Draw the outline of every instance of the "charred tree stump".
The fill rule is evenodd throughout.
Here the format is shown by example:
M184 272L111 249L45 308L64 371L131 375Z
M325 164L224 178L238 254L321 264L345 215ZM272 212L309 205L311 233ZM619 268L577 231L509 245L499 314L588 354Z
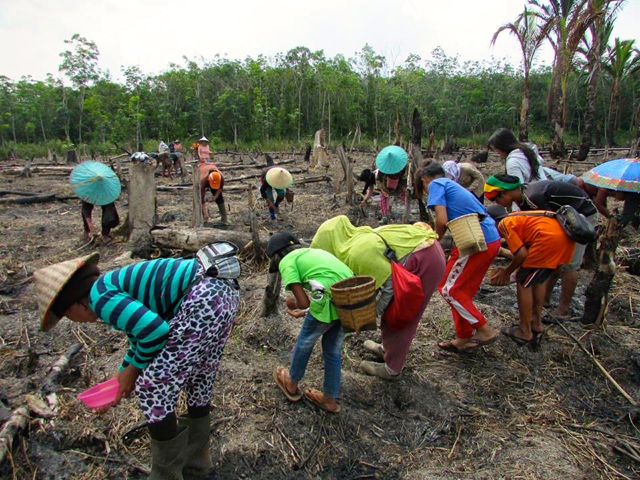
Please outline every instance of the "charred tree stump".
M309 167L310 171L318 167L329 167L328 153L325 144L325 136L324 129L321 129L316 132L314 142L313 153Z
M311 156L312 148L310 143L307 143L306 145L304 157L304 161L306 162L310 162L311 158Z
M135 163L130 165L129 189L128 193L129 203L129 213L128 217L129 225L129 240L132 250L136 256L144 257L148 257L150 253L153 240L150 232L156 223L156 187L154 174L156 169L151 165Z
M193 197L193 209L192 226L195 228L201 228L204 224L204 219L202 207L202 202L200 188L200 170L198 162L193 162L192 165Z
M265 289L264 295L262 303L261 317L267 317L273 314L277 314L282 280L279 271L274 273L269 273L268 278L268 283Z
M264 257L264 251L261 246L259 232L258 223L255 210L256 204L251 188L251 186L247 186L248 202L248 207L249 221L251 230L252 240L256 262L261 262Z
M407 182L407 191L405 197L405 209L403 217L403 223L408 223L411 211L411 204L412 198L416 198L421 203L422 203L418 197L415 176L419 167L422 162L422 147L421 149L422 140L421 136L422 132L422 121L418 109L414 108L412 120L411 150L410 153L410 163L408 167ZM421 220L422 218L422 209L421 211Z
M25 166L21 172L19 176L19 177L24 178L31 178L32 176L31 166L34 158L32 156L32 158L25 161Z
M584 312L581 322L584 324L589 324L598 326L602 320L607 303L609 291L615 274L615 254L620 238L620 230L616 219L613 217L609 219L605 233L600 238L599 253L599 263L596 271L586 291L586 296Z
M79 163L78 158L77 152L74 148L73 150L68 150L66 156L66 162L68 165L77 164Z

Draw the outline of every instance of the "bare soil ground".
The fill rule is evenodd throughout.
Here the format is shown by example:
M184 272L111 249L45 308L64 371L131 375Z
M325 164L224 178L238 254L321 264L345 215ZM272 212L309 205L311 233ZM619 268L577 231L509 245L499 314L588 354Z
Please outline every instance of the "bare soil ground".
M302 321L284 316L258 317L267 269L247 258L243 275L241 308L214 387L212 453L218 479L458 479L531 479L640 478L640 463L615 449L630 444L640 451L639 416L558 326L549 327L539 350L518 347L506 338L476 354L454 355L437 349L437 340L454 337L449 307L435 294L415 338L402 381L390 383L363 375L358 368L360 360L372 358L361 348L365 338L379 339L378 331L349 336L345 342L340 415L325 414L306 402L289 404L271 380L274 366L287 363ZM77 325L65 320L50 334L40 332L31 274L38 268L98 249L107 268L127 249L123 238L110 246L84 243L78 201L32 205L0 205L0 397L1 415L24 404L24 396L36 390L56 358L71 344L79 341L85 346L59 381L57 416L53 419L31 418L27 432L16 439L10 460L0 467L1 478L144 478L149 461L145 428L125 434L143 419L133 398L103 416L95 416L75 398L79 392L114 373L125 350L126 337L101 325ZM616 278L604 330L586 332L577 322L566 325L634 398L640 400L640 382L632 358L637 354L640 335L640 282L620 269ZM297 187L293 211L284 212L278 222L269 222L266 209L259 209L261 236L288 227L309 242L319 224L337 214L348 214L355 224L377 225L376 208L368 206L366 219L340 197L340 207L332 209L332 187L324 182ZM484 284L475 300L495 328L518 321L514 286L499 288ZM26 180L0 172L1 188L71 195L67 177L42 173ZM189 226L191 211L191 190L158 193L158 215L165 224ZM226 194L233 228L246 231L246 194ZM319 346L313 356L303 386L322 386L322 363ZM584 289L592 273L585 271L573 306L580 314ZM373 155L356 155L358 170L373 163ZM482 166L487 173L502 169L496 160ZM123 219L127 211L124 194L117 204ZM217 156L216 161L237 161L238 157ZM298 155L294 169L306 167ZM635 243L633 230L625 244ZM169 185L169 179L158 179L158 184ZM241 174L260 172L256 167ZM229 172L227 178L241 175Z

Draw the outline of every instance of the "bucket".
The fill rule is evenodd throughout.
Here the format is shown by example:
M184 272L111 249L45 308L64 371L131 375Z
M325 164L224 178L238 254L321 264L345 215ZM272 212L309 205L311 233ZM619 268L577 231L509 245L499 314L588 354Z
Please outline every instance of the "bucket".
M455 243L460 252L460 256L466 256L487 250L487 246L477 213L472 213L457 218L447 223L447 226L451 232Z
M376 295L375 282L375 278L370 276L355 276L336 283L331 286L331 290L333 298L333 302L338 312L342 326L347 330L358 333L362 330L376 330L376 304L375 299Z
M295 192L294 191L290 189L286 189L285 197L288 203L293 203L294 199Z

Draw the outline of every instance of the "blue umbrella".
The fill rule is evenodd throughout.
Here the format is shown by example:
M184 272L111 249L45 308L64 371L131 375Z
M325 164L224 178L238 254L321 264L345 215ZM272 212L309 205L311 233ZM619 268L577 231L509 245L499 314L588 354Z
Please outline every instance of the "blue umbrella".
M392 145L384 148L379 152L376 158L376 165L381 172L385 174L395 174L401 171L407 164L408 160L408 156L406 151L400 147Z
M625 192L640 193L640 162L638 158L628 158L626 159L619 159L606 162L597 166L585 173L582 177L585 183L599 187L617 191Z
M92 204L101 206L114 202L119 196L121 189L121 185L119 180L115 173L108 166L96 161L85 161L76 167L71 173L70 182L75 193L83 200Z

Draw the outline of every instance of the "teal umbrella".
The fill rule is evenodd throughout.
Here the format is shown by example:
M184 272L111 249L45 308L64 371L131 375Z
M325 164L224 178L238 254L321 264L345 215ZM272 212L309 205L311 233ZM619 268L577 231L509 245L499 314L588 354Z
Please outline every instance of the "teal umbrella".
M121 189L121 185L119 180L114 171L102 163L95 161L85 161L77 166L71 173L70 182L75 193L83 200L92 204L101 206L114 202L119 196Z

